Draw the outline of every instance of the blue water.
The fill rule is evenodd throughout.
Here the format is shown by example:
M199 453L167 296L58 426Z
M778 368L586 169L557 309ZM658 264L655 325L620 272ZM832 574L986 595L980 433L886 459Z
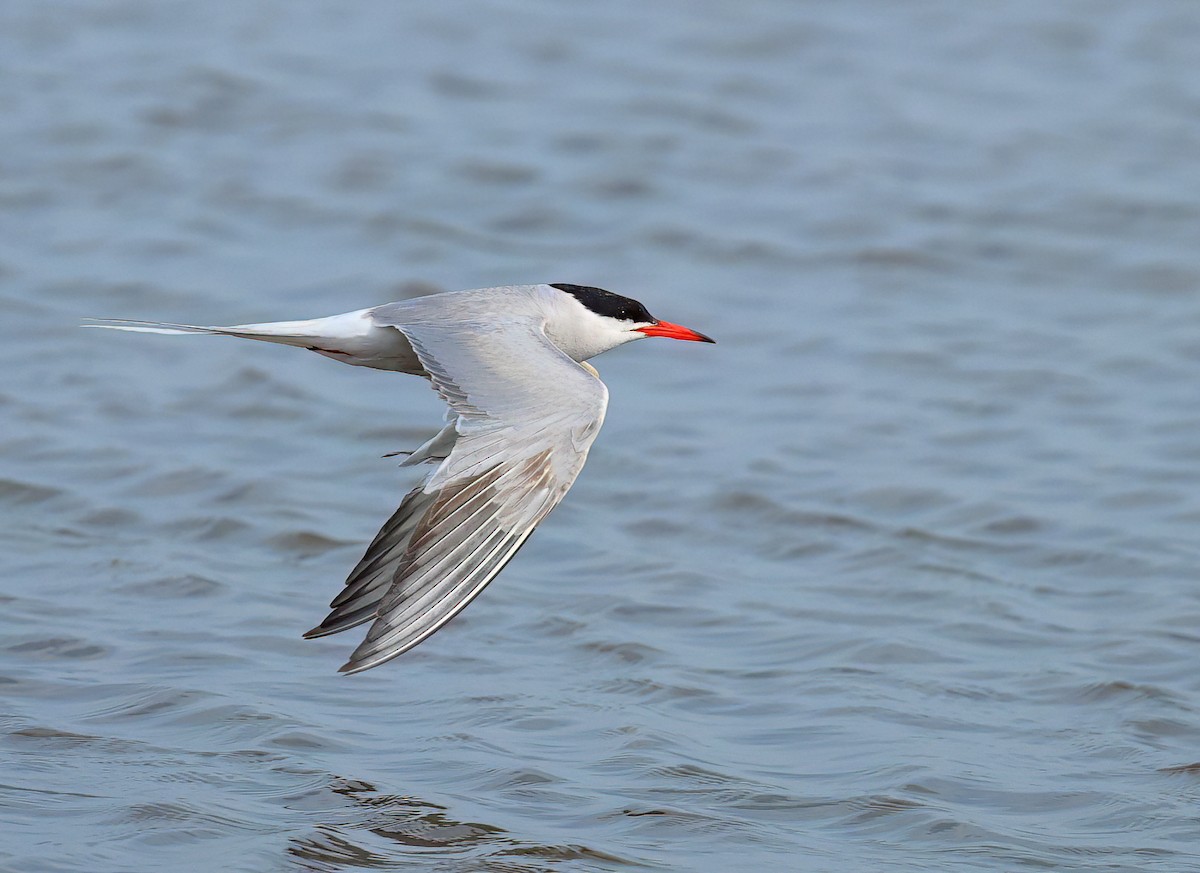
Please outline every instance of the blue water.
M8 2L0 8L0 863L3 871L348 870L541 871L1186 870L1195 866L1200 796L1200 272L1198 8L1193 3L492 3ZM340 366L295 350L214 339L121 335L77 329L85 315L228 323L321 316L436 290L536 281L591 283L641 299L655 315L715 335L718 346L645 342L595 360L613 395L606 423L577 486L494 585L448 627L405 657L354 678L335 675L356 637L301 640L414 477L380 455L419 444L441 423L438 400L419 379Z

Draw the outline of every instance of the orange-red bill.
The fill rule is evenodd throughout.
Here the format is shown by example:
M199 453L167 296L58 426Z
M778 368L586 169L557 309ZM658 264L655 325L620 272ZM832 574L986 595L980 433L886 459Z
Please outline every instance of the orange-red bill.
M648 336L660 336L680 340L716 343L714 339L683 326L664 321L658 321L657 323L635 329Z

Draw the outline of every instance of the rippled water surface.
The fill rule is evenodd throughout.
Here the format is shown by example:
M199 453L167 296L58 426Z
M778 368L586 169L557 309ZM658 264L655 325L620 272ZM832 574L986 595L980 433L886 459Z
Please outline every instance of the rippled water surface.
M0 864L5 871L348 870L544 871L1189 870L1200 836L1200 267L1200 81L1194 73L1200 9L1194 2L642 3L213 3L8 0L0 8ZM435 290L537 280L597 284L642 299L653 313L717 336L718 346L644 342L597 360L613 394L607 422L580 482L498 582L445 630L405 657L354 678L336 675L355 634L301 641L413 477L380 455L419 443L439 425L439 402L419 379L343 367L296 350L214 339L119 335L76 328L85 315L222 323L321 316Z

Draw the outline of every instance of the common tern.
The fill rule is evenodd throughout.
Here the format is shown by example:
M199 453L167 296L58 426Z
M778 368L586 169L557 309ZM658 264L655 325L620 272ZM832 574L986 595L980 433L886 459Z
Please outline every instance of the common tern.
M380 665L421 643L458 614L501 570L576 480L605 416L609 391L587 359L626 343L651 336L712 343L712 339L693 330L655 318L636 300L593 287L567 283L505 286L436 294L318 319L220 327L105 319L86 326L160 334L215 334L298 346L344 363L425 376L448 406L445 427L406 458L402 465L437 464L382 527L330 606L330 614L304 637L320 637L373 621L366 636L339 672L355 673Z

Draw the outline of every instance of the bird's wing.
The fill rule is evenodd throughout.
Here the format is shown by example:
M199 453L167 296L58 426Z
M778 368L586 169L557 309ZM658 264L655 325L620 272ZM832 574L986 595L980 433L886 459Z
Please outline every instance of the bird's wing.
M396 511L381 528L366 550L363 557L350 573L344 586L330 604L330 612L321 623L304 634L309 639L341 632L375 619L381 602L391 588L398 567L402 562L414 531L423 515L436 498L436 494L426 494L421 486L407 494Z
M376 666L419 644L462 610L499 572L575 481L603 420L608 390L594 374L566 356L546 337L538 320L516 318L486 323L395 325L409 340L438 393L450 406L457 435L452 449L419 490L413 491L373 544L377 561L370 550L359 567L395 565L389 588L380 600L374 623L341 672L353 673ZM354 605L379 596L380 579L366 573L357 591L344 590L347 621L362 620Z

